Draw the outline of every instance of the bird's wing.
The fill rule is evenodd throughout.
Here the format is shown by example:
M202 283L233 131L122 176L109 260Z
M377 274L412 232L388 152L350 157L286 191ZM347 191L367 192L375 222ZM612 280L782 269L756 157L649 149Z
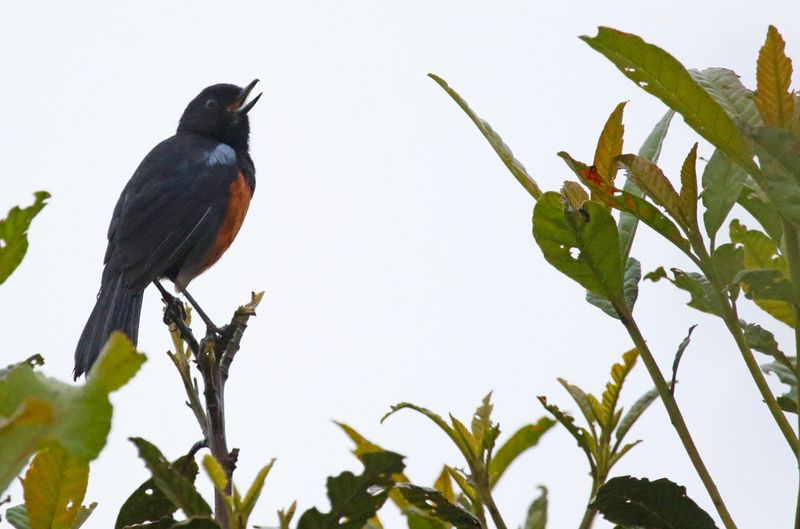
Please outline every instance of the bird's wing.
M143 288L156 277L176 273L184 257L191 251L211 246L226 214L230 184L238 177L235 155L232 151L215 152L214 144L204 140L176 136L158 145L142 162L120 197L109 228L109 244L106 256L106 265L121 268L125 283Z

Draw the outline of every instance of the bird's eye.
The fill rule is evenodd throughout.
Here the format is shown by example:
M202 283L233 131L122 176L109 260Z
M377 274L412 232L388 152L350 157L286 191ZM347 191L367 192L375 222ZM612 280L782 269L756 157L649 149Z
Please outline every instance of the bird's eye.
M208 99L205 104L206 108L211 109L212 109L216 108L218 104L216 100L212 98L213 99Z

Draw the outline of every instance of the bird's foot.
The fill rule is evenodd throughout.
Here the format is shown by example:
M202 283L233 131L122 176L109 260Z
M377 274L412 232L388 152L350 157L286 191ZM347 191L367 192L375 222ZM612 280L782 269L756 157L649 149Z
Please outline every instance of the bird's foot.
M161 293L166 295L161 298L165 305L163 321L167 324L173 323L179 321L183 322L186 321L187 315L183 302L178 298L168 293Z

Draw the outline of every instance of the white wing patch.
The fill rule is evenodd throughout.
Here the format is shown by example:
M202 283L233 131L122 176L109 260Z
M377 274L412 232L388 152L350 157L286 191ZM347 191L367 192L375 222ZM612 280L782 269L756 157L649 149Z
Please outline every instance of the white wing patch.
M206 151L204 155L204 162L209 166L222 165L235 165L236 161L236 154L233 148L226 144L221 143L213 149Z

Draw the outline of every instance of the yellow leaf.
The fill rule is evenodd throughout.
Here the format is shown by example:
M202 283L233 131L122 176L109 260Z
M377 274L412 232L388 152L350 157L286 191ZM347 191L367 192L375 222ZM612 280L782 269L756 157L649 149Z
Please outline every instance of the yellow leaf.
M769 26L765 43L760 50L757 65L757 89L755 101L764 121L768 126L779 127L788 127L793 123L794 99L789 89L792 75L792 63L785 53L785 43L777 29L773 26Z
M697 152L698 144L695 143L686 158L681 169L681 187L680 194L682 209L686 217L686 221L690 226L694 226L697 216L697 203L698 197L696 167Z
M70 529L80 509L86 490L89 471L88 463L81 462L60 446L55 446L38 452L32 461L23 481L23 493L30 523L31 529Z
M622 153L624 129L622 121L624 108L626 101L618 104L607 120L602 131L598 141L594 158L594 166L605 182L613 185L617 170L617 165L613 160Z
M205 470L212 482L216 490L227 496L226 492L226 488L228 484L228 478L223 468L216 458L210 454L206 454L202 460L202 464Z

